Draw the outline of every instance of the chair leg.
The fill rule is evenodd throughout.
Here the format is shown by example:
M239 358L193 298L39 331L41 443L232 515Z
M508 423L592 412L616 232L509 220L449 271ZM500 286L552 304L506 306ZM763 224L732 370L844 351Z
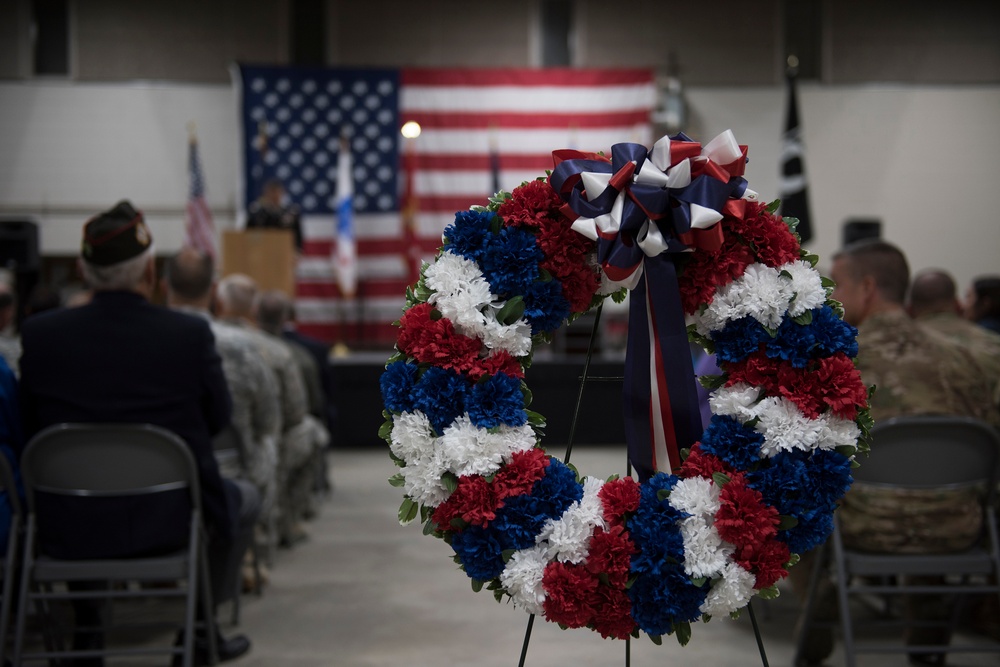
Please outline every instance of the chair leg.
M852 621L849 607L847 574L844 565L844 551L841 536L835 520L835 527L833 535L834 543L834 557L837 579L837 589L840 619L845 653L845 662L848 667L855 667L856 663Z
M799 632L796 641L796 650L794 656L793 663L797 662L803 655L807 638L813 622L814 609L820 578L824 568L824 558L826 554L827 545L823 542L814 551L814 560L810 576L805 600L803 606L799 623Z
M34 528L34 518L30 517L28 526L22 561L22 569L19 588L19 594L17 610L14 649L12 660L13 665L20 665L23 650L27 611L29 583L31 579L33 568Z
M13 596L15 575L17 571L18 541L19 531L15 515L15 521L12 525L9 534L9 539L4 567L4 577L2 593L3 598L0 602L0 665L4 664Z
M211 580L209 574L207 559L204 547L200 547L197 559L198 561L200 587L203 610L205 631L208 647L208 664L215 665L218 661L218 648L216 642L217 635L216 630L215 613L211 590Z

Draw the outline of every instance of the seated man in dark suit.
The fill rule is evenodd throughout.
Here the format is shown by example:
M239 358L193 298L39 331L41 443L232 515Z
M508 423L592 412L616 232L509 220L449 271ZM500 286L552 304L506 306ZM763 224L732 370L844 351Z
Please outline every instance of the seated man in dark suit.
M152 305L149 301L156 281L152 239L141 214L125 201L85 223L80 267L94 294L91 303L82 307L43 313L26 321L23 330L21 405L26 440L45 427L64 422L101 423L150 423L173 431L188 444L198 466L204 516L208 528L210 570L216 601L232 595L242 556L249 545L259 500L253 486L222 480L213 452L212 438L229 423L231 402L211 330L204 320ZM84 557L131 555L163 545L143 544L144 536L133 533L125 545L94 544L83 530L74 542ZM219 642L219 657L225 661L248 651L250 643L243 635ZM99 609L77 606L77 624L100 622ZM100 646L101 637L80 637L75 637L81 648ZM130 554L100 553L118 548ZM208 647L203 636L195 645ZM169 533L170 526L159 526L159 531ZM152 533L144 539L156 541Z

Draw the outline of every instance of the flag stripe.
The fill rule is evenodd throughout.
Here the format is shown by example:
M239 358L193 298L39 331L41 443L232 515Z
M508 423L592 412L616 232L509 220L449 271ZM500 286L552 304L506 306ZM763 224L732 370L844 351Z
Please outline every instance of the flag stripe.
M472 129L505 128L523 129L550 128L606 128L610 126L622 126L627 127L648 122L649 114L648 108L638 108L630 110L605 112L597 114L583 114L573 111L563 113L553 112L546 113L484 112L446 112L408 111L405 120L418 122L423 130L457 128Z
M489 88L511 86L527 88L545 86L590 87L629 84L649 84L653 78L650 69L561 69L557 68L537 69L518 68L502 69L463 69L411 68L402 70L400 79L403 87L428 86L477 86Z

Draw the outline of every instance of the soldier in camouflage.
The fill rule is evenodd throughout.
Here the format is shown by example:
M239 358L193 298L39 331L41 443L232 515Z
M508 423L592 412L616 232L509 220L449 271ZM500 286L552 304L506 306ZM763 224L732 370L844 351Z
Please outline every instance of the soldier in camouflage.
M909 314L926 328L944 337L970 353L992 382L994 405L1000 405L1000 335L963 317L963 307L958 298L956 284L949 273L937 269L930 269L921 272L915 277L910 289L908 305Z
M254 324L254 308L257 292L256 284L250 277L240 274L233 274L220 280L217 298L219 319L231 326L238 328L252 338L261 357L277 376L283 428L278 450L278 502L277 537L280 544L288 547L306 537L302 522L307 506L308 499L298 487L306 480L311 481L316 452L328 443L328 433L316 419L307 413L308 401L304 380L291 352L283 342L258 330Z
M938 414L969 416L997 423L997 408L992 402L988 377L969 354L955 344L921 326L907 315L904 306L909 280L908 264L901 250L884 241L868 239L845 247L834 257L831 275L837 284L833 297L843 304L846 321L858 327L859 351L856 362L865 383L878 387L871 401L872 415L876 421L907 415ZM844 499L838 515L846 546L874 552L927 552L966 547L978 537L982 519L978 494L969 490L902 492L871 488L856 484ZM812 628L796 660L800 664L819 664L833 650L830 629ZM940 598L914 599L907 614L925 619L939 614L944 606ZM836 618L836 603L830 587L820 590L818 617L829 620ZM909 642L925 644L947 644L949 634L923 629L907 637ZM792 586L803 592L810 572L809 557L792 570ZM943 664L943 654L910 654L911 663ZM898 527L915 516L919 520L905 533Z
M213 263L212 258L187 247L167 262L167 294L169 307L209 320L233 403L231 424L240 438L243 458L236 469L220 469L225 476L243 477L256 486L261 496L260 528L266 531L269 526L275 525L278 493L278 442L282 432L282 416L280 411L277 378L258 353L253 338L241 330L213 320L209 311L212 296Z

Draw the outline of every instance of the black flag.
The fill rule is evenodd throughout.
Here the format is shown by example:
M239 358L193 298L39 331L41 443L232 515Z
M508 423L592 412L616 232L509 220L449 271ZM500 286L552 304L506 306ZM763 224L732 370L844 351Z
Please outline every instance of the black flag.
M800 219L797 230L803 244L813 237L809 206L807 182L804 160L804 148L798 114L794 69L789 69L787 76L788 88L788 103L785 129L783 137L781 159L781 180L779 189L781 202L779 213L783 216Z

